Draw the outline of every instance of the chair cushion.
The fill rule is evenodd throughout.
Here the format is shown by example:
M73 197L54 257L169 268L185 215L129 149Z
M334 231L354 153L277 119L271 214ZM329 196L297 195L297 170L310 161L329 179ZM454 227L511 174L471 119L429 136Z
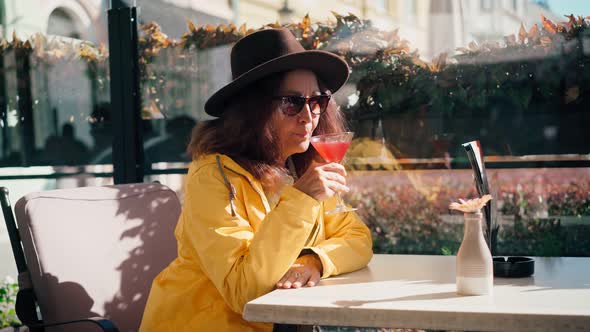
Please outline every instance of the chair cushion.
M34 289L38 299L43 319L47 322L61 321L96 316L103 316L113 320L121 331L137 331L153 278L176 257L176 241L174 237L174 230L181 208L175 192L162 185L153 183L142 183L100 187L88 187L48 191L30 194L20 199L15 206L15 213ZM74 330L82 330L79 326Z

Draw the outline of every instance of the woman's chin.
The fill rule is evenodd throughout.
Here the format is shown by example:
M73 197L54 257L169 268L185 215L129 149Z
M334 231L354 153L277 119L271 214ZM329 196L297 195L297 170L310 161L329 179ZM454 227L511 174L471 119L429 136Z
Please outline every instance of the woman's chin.
M310 144L309 142L303 143L302 141L302 143L294 145L292 149L290 149L290 155L295 154L306 152L310 146Z
M298 147L300 151L298 152L300 153L304 152L308 150L310 146L310 142L308 141L306 141L299 144Z

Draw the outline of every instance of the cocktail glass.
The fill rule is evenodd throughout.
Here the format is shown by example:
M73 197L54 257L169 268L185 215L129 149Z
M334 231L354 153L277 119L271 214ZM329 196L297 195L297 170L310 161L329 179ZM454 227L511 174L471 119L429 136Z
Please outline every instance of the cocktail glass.
M340 163L344 157L351 143L354 133L352 132L344 132L342 133L328 134L315 136L311 137L311 143L316 150L326 162L335 162ZM355 211L357 208L348 207L343 202L339 193L337 193L337 206L332 210L325 212L327 214Z

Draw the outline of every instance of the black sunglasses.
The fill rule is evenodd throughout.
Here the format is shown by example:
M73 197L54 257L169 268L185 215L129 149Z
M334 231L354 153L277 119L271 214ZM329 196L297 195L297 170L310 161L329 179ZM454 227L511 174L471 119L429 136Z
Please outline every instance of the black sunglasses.
M284 114L290 116L294 116L300 113L303 109L306 103L307 104L312 114L316 115L320 115L326 110L330 100L331 95L325 94L318 95L309 97L297 96L276 96L271 99L280 101L279 107Z

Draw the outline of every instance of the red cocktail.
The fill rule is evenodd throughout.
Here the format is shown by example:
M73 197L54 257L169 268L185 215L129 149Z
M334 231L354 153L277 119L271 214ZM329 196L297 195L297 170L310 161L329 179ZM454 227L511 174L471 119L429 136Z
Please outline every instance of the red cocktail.
M344 132L342 133L320 135L311 137L311 143L316 150L326 162L341 162L351 143L354 132ZM345 206L339 194L337 194L338 201L335 209L326 212L326 214L354 211L358 209Z
M351 142L332 142L312 141L312 144L316 150L322 157L326 162L340 162L343 158L346 153L349 146Z

